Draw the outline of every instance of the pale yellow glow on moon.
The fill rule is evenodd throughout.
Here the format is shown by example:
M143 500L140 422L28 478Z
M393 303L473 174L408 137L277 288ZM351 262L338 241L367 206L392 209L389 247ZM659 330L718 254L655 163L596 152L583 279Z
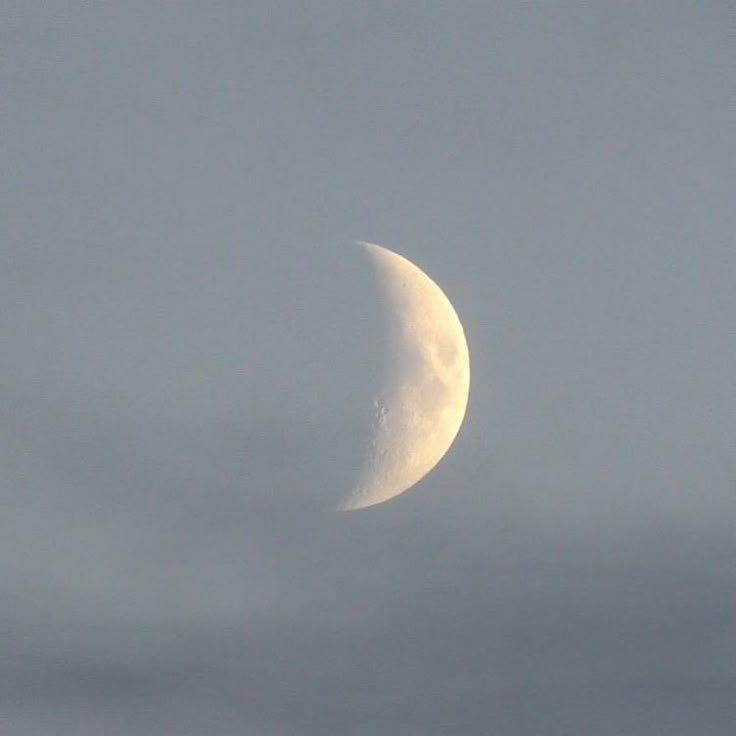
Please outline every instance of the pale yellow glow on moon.
M385 385L375 402L375 423L371 443L358 484L339 507L340 510L355 510L381 503L402 493L430 472L446 453L456 437L465 415L469 392L469 352L462 325L451 303L439 287L420 269L402 256L375 244L363 243L376 269L390 320L391 342L391 366Z

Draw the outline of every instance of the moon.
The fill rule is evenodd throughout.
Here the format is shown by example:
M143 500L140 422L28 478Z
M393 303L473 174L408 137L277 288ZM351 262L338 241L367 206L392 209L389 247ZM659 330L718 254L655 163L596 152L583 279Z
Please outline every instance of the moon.
M452 304L437 284L418 267L405 258L379 245L358 241L369 256L377 275L389 324L389 361L383 385L374 402L374 421L368 450L356 485L338 506L339 510L356 510L382 503L406 491L431 471L450 448L464 419L468 400L470 379L468 347L461 322Z

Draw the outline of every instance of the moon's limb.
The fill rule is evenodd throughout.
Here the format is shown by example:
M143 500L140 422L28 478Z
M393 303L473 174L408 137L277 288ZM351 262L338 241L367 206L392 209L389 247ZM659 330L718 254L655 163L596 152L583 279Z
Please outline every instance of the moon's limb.
M469 352L462 325L452 305L438 285L409 260L379 245L362 242L375 266L390 320L391 340L391 365L388 377L374 404L375 420L370 447L357 485L338 508L342 510L355 510L378 504L404 492L431 471L446 453L457 435L465 414L469 392Z

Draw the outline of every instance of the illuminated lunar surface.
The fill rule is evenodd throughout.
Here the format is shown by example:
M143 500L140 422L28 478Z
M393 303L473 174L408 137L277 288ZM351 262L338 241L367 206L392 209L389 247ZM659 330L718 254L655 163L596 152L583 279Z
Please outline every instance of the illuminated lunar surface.
M339 510L355 510L379 504L404 492L430 472L446 453L455 439L465 415L469 391L469 352L462 325L451 303L437 284L409 260L383 247L361 242L375 266L389 319L390 341L390 362L384 384L374 403L375 420L369 449L357 484L339 506Z

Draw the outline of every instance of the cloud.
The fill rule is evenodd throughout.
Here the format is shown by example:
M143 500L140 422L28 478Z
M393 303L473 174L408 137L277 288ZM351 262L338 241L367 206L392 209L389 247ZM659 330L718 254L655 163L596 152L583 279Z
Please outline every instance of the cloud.
M5 66L6 180L0 253L0 732L6 735L351 734L651 735L732 734L734 718L733 359L733 170L730 163L732 38L730 9L671 2L606 12L478 4L468 8L329 5L254 9L226 3L163 10L130 5L0 11L11 45ZM470 346L472 382L468 414L455 446L421 486L376 509L342 515L315 512L313 500L342 491L354 478L386 340L373 281L350 241L356 235L392 245L436 275L461 315Z

